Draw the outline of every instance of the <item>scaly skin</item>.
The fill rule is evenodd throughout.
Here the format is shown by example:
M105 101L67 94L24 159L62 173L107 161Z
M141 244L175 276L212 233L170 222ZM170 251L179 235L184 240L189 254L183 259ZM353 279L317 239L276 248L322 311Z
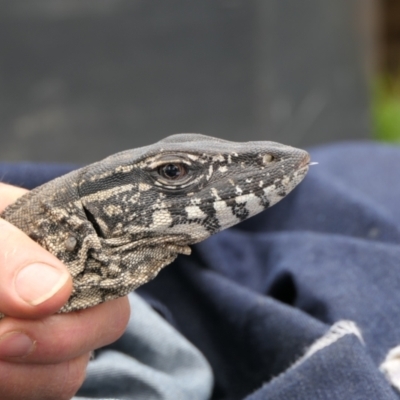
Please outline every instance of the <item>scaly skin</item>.
M161 268L171 263L179 253L190 254L189 246L254 215L278 202L302 181L307 172L310 159L307 152L272 142L255 142L237 143L197 134L178 134L169 137L152 145L119 153L49 182L31 191L5 210L0 216L15 225L67 265L73 278L74 286L72 296L59 312L68 312L93 306L105 301L125 295L155 277Z

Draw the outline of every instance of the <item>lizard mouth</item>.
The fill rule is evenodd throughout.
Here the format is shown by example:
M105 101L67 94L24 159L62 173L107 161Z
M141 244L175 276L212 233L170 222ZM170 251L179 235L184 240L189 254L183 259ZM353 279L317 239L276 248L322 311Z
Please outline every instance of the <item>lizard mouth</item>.
M299 169L303 169L301 168L307 167L309 166L311 162L311 158L309 154L307 152L304 158L301 162L299 166Z

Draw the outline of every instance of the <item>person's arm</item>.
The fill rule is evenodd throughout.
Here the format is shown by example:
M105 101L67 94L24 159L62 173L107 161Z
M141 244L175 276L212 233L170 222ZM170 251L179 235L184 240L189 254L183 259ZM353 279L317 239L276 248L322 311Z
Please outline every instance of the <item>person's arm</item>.
M120 298L83 311L65 314L55 314L68 299L72 288L72 281L67 269L60 261L11 224L0 218L0 312L7 315L0 323L0 398L4 400L15 400L28 398L32 400L69 399L77 392L85 377L86 367L92 350L108 344L118 339L124 331L130 315L129 304L126 297ZM27 191L0 183L0 211Z

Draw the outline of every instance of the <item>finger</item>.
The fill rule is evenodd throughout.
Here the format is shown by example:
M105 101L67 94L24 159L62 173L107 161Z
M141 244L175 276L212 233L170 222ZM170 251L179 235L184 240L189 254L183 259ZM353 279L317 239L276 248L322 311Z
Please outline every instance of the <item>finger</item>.
M0 324L0 359L18 363L41 364L60 363L79 356L97 348L102 347L115 341L122 335L129 320L130 309L127 297L123 297L86 310L64 314L58 314L39 320L25 320L8 318Z
M23 270L23 265L17 263L25 261L22 257L15 257L29 253L32 248L35 248L35 252L31 254L36 260L40 260L40 256L48 253L11 225L0 220L0 243L2 255L0 253L0 271L2 278L0 285L0 311L9 315L23 316L32 316L31 311L38 317L51 313L59 309L66 300L65 297L69 297L70 287L70 282L66 282L64 286L61 281L58 285L54 281L57 277L53 269L48 270L53 273L45 273L44 269L39 273L35 273L33 268ZM21 196L27 192L27 190L9 185L0 183L0 212L8 205L14 202ZM70 281L70 277L66 277L65 267L59 261L50 255L53 261L56 260L56 271L63 271L65 280ZM52 291L56 293L59 286L61 292L50 301L45 301L51 297ZM20 301L15 301L15 295L23 294L23 306ZM26 303L27 299L31 310L26 314ZM16 274L21 268L21 273L18 280ZM52 289L46 291L45 284ZM17 290L18 282L20 287L20 294ZM25 249L24 245L28 242L29 246ZM8 241L4 241L4 236L8 237ZM4 271L7 271L7 277L4 276ZM7 290L3 290L3 286L7 286ZM25 283L29 280L29 284Z
M86 354L62 364L50 365L41 365L15 364L4 362L0 362L0 375L2 378L0 384L0 398L3 400L69 400L78 390L82 384L86 373L86 369L90 355Z
M29 192L25 189L21 188L2 183L0 183L0 212L2 212L5 208L7 206L13 203L20 197L26 193Z
M23 318L39 318L43 316L52 314L59 310L69 297L72 289L72 279L67 269L59 260L36 243L21 231L0 217L0 311L8 316Z

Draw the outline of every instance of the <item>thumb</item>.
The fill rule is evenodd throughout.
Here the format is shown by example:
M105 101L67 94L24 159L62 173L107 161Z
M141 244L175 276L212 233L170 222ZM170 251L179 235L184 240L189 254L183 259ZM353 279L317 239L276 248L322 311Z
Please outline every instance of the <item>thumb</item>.
M16 227L0 218L0 312L8 316L23 318L39 318L56 312L69 298L72 288L72 279L67 269L59 260L36 243ZM13 188L6 185L0 185L0 199L12 198L15 192Z

